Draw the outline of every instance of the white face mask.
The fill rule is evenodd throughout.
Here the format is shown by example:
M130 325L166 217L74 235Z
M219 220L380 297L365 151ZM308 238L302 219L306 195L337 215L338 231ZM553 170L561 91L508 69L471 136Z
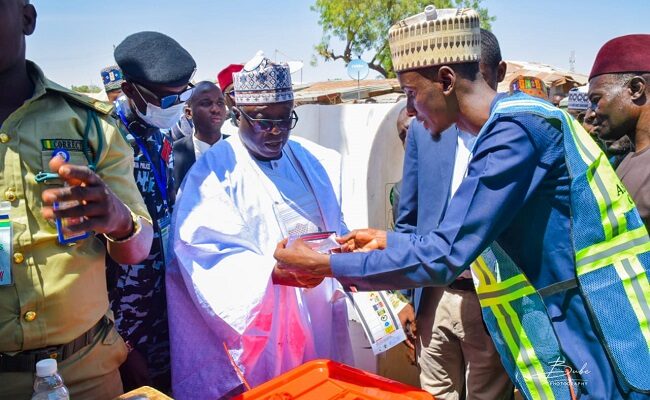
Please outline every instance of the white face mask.
M137 107L134 107L136 113L143 121L152 126L162 129L171 129L174 124L178 122L184 110L184 103L177 104L165 109L161 109L160 107L147 103L146 114L142 114Z
M164 109L160 107L147 102L135 84L134 87L136 91L137 91L141 99L145 102L147 107L144 116L134 104L133 107L137 115L146 123L151 126L166 130L171 129L173 125L177 123L184 111L185 102L184 101Z

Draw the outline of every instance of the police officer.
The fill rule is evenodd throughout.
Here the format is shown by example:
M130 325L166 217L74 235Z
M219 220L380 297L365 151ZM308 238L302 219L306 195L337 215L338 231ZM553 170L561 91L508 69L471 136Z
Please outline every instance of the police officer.
M107 96L109 102L112 103L120 96L122 95L121 85L124 81L122 77L122 72L118 66L114 65L103 68L100 72L100 75L102 79L104 85L104 89Z
M0 399L28 398L31 394L36 361L46 358L55 358L73 399L110 399L123 392L118 367L126 357L126 346L113 326L105 284L105 252L120 262L136 263L147 256L152 240L152 228L147 211L132 179L131 151L109 116L112 107L74 93L48 80L35 64L25 59L25 36L34 32L36 20L36 9L25 0L0 0L0 103L0 195L2 199L0 249ZM103 234L107 247L94 235L61 245L66 236L59 237L54 220L70 222L66 233L76 236L84 232ZM72 206L55 209L52 204L72 201Z
M124 94L115 101L116 111L125 135L133 148L135 180L154 223L154 239L150 253L146 260L136 265L110 263L108 271L115 283L115 287L110 293L111 306L115 314L118 330L126 340L130 350L127 362L120 368L125 390L129 390L144 385L153 386L162 391L168 391L170 386L169 334L167 323L167 312L164 281L167 253L168 234L175 194L173 178L173 159L172 140L168 130L181 118L185 102L192 93L189 83L196 68L195 61L187 51L172 38L157 32L138 32L127 37L114 50L115 59L123 74L122 90Z

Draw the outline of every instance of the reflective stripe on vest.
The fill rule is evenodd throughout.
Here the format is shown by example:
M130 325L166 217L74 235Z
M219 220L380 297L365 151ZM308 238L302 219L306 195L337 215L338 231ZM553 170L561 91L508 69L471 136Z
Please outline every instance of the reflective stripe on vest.
M564 366L569 364L562 352L541 297L523 274L508 258L500 247L495 242L470 266L476 287L485 322L502 360L504 367L525 398L539 400L558 400L571 399L569 383L564 374ZM524 306L527 312L523 312Z
M639 391L650 391L650 325L650 284L647 279L650 266L650 238L632 200L599 147L582 127L566 113L547 103L522 94L517 94L499 101L485 125L484 130L502 115L535 114L547 119L559 121L562 125L566 163L571 180L571 208L572 238L575 251L576 273L581 294L597 328L595 332L614 366L620 383ZM524 276L514 275L498 283L501 289L494 285L485 295L489 282L481 282L481 268L472 266L480 292L482 309L494 313L493 304L514 300L521 295L536 298L529 293L532 288ZM494 269L500 270L502 261L520 271L503 251ZM518 319L525 320L530 310L519 309ZM520 333L522 337L532 336L525 325ZM521 340L519 352L531 352ZM537 394L531 392L530 398L538 398L542 391L537 388ZM526 375L517 362L518 374ZM537 318L538 322L545 324L544 318Z

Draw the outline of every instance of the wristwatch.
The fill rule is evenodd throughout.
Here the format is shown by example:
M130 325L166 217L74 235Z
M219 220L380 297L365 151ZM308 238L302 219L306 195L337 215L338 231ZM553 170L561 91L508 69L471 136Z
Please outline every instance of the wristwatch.
M104 234L106 239L113 243L124 243L129 241L139 234L138 233L142 230L142 225L140 221L140 217L134 213L129 209L132 221L132 229L129 235L123 238L119 239L113 239L109 234Z

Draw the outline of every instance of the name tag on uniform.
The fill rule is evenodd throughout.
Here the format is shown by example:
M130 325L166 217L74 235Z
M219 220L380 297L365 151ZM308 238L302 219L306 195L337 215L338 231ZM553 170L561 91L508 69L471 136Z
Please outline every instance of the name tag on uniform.
M12 265L11 255L12 253L12 228L9 214L11 209L11 204L8 202L0 202L0 286L8 286L13 284L12 273L11 269Z

